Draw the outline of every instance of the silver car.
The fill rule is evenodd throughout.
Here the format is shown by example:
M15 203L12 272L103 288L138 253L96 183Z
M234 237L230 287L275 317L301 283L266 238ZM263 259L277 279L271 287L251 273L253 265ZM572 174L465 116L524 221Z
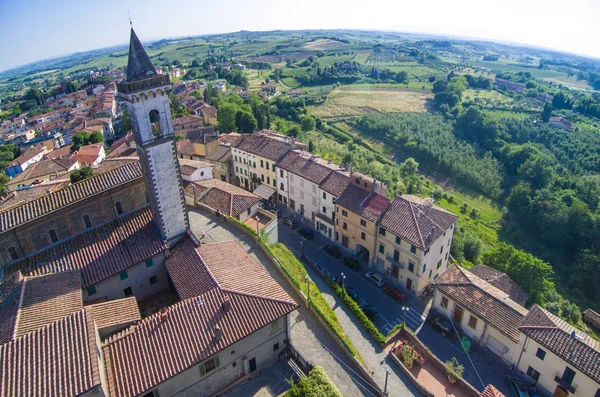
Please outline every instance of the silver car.
M372 272L369 272L365 273L365 275L369 280L375 283L376 283L377 286L381 288L384 284L384 278L380 274Z

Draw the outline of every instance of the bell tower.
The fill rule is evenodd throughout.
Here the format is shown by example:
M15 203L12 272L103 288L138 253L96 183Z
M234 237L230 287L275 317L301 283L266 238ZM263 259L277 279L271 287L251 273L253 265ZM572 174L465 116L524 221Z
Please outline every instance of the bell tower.
M169 75L158 75L149 58L132 27L131 32L126 79L118 84L119 96L124 99L129 110L134 136L144 175L147 192L154 218L163 239L171 245L184 235L189 227L189 223L180 171L176 153L175 135L173 129L168 95L171 89Z

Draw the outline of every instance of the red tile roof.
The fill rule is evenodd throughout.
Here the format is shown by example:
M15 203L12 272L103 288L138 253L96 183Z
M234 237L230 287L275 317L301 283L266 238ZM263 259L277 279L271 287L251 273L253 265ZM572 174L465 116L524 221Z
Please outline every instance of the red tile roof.
M367 191L350 184L337 199L336 204L341 206L358 215L370 221L375 222L379 219L379 215L383 212L389 201L388 199L376 193Z
M61 189L70 183L67 181L53 181L42 184L30 186L30 187L9 193L4 199L0 199L0 212L7 210L7 209L39 198L47 195L54 191Z
M182 175L191 175L197 170L201 168L215 168L210 163L199 160L182 159L178 159L179 164Z
M516 343L519 343L519 327L528 311L523 307L511 300L507 294L471 273L467 270L456 265L452 265L432 283L438 290L496 329Z
M4 280L0 285L0 344L6 343L13 339L15 327L19 311L20 301L23 285L23 278L20 272L16 272L6 276Z
M60 397L78 396L101 385L98 360L96 334L91 314L83 309L56 322L0 346L0 396L39 397L51 396Z
M80 147L77 151L73 152L71 157L79 160L82 165L87 164L91 164L97 161L102 154L104 150L102 142L97 144L92 144Z
M95 195L103 193L115 187L126 184L143 176L140 164L139 162L132 162L124 166L105 173L95 175L85 180L23 204L4 211L0 212L0 234L36 219L54 211L68 206L86 199Z
M24 282L17 325L14 336L16 338L59 320L72 313L80 311L83 307L81 288L81 272L77 270L58 274L53 274L35 277L27 277Z
M185 194L191 197L195 197L196 201L216 211L219 210L223 213L232 217L236 217L253 206L261 201L261 198L255 194L220 180L214 179L187 183L184 189Z
M78 269L82 270L82 287L86 288L118 273L127 268L163 251L167 248L166 244L160 240L152 223L152 214L148 205L83 233L75 236L70 239L9 265L11 271L22 270L27 274L39 275L62 272Z
M109 301L92 305L90 307L93 313L96 327L99 329L110 327L123 324L134 323L142 319L139 310L136 298L132 296L132 297Z
M488 384L481 394L480 397L506 397L502 393L495 388L492 384Z
M330 162L321 159L310 153L297 150L289 151L277 164L278 167L312 182L318 185L322 183L332 172L340 170L340 167Z
M299 148L293 143L293 138L286 142L258 132L251 135L248 135L234 146L238 149L276 162L278 162L288 151Z
M412 195L403 195L395 197L381 218L380 225L422 250L426 250L452 226L459 218L451 213L436 206L433 206L431 202Z
M189 139L183 139L176 142L177 152L184 155L191 156L195 154L194 145Z
M347 187L350 181L349 173L344 171L338 171L332 173L321 183L320 188L326 192L331 194L336 197L339 197Z
M506 274L486 265L482 265L480 264L469 269L471 273L488 282L497 288L508 294L512 300L524 306L529 297L528 294L523 291L517 283L516 283Z
M212 260L212 253L205 252L206 265L202 261L191 238L187 237L173 251L165 263L180 295L188 298L160 313L147 318L136 325L111 338L103 347L109 393L116 397L138 395L154 387L158 384L191 367L296 309L298 305L285 293L258 263L249 264L253 272L261 271L257 274L245 272L253 277L231 277L224 272L215 277L212 273L213 269L231 265L232 261ZM206 246L198 248L210 251L228 249L236 242L224 242L210 245L224 244L221 248ZM275 284L280 291L274 291L259 284ZM232 289L227 289L219 283L226 283ZM244 292L249 290L266 296ZM271 296L282 297L286 295L285 301ZM222 336L216 336L217 328Z
M520 326L519 330L546 348L565 361L569 363L596 382L600 384L600 343L589 336L577 330L565 321L557 317L551 313L537 305L533 305Z
M35 163L30 166L23 172L8 182L7 185L16 187L19 183L36 178L41 178L42 181L52 175L58 176L67 173L79 160L72 158L60 158L58 159L51 159L45 160Z
M70 149L73 145L67 145L69 146L64 146L60 148L56 149L55 149L47 154L46 155L47 158L52 159L67 157L71 155Z

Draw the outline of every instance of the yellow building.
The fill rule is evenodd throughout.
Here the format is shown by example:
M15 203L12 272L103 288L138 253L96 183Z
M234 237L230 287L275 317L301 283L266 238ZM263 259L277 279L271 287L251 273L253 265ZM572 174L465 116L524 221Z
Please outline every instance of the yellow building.
M373 261L375 251L377 223L379 218L390 202L385 196L386 186L367 176L357 173L351 173L348 186L336 201L335 240L345 248L353 252L361 259L369 263Z

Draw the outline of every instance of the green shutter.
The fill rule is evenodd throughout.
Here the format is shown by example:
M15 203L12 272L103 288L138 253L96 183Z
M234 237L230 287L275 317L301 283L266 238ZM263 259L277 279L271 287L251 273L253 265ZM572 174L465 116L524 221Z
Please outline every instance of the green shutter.
M120 279L123 280L124 280L128 278L128 274L127 271L122 271L120 274Z
M220 366L219 361L219 357L217 356L216 355L214 359L215 367L216 368L218 368Z
M145 261L147 269L148 268L154 265L153 264L152 258L147 258Z
M91 285L93 286L89 286L87 289L88 296L91 296L97 293L95 285Z
M204 376L206 373L205 367L203 362L199 365L200 375L200 376Z

